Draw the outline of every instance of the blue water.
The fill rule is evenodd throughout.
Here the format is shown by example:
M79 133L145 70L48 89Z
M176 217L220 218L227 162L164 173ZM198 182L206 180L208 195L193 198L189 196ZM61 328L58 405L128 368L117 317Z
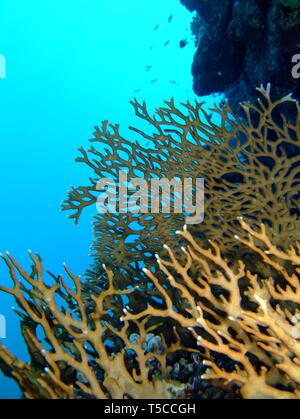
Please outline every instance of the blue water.
M135 96L146 100L153 108L162 104L162 100L173 96L179 101L194 97L190 72L194 46L192 42L184 49L179 48L180 39L190 37L189 30L191 15L180 4L179 0L16 0L0 0L0 53L6 57L6 79L0 79L0 134L1 138L0 173L1 204L0 211L0 251L9 250L25 268L29 267L28 248L42 255L46 268L59 274L65 261L75 273L82 273L89 264L88 252L91 241L91 219L83 217L78 228L60 212L60 204L71 184L80 184L85 178L84 168L74 162L79 146L86 145L93 132L93 126L105 119L120 123L124 128L135 123L134 116L128 101ZM20 334L18 318L11 309L14 304L13 298L0 294L0 314L7 318L7 338L0 340L19 357L27 361L27 353ZM21 396L18 386L0 374L0 398L13 398ZM9 284L9 277L1 263L0 272L0 284ZM145 65L153 65L151 72L146 72ZM172 23L168 23L168 18L171 12L174 16ZM171 84L169 80L176 80L178 85ZM142 89L140 93L134 94L135 89ZM167 39L171 43L164 48ZM157 83L149 83L157 77ZM158 30L153 30L159 24Z

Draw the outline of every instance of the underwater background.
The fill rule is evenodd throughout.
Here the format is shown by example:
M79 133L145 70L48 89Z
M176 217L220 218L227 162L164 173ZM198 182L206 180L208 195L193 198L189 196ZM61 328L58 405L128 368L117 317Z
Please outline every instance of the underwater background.
M28 247L41 254L46 268L58 275L62 270L62 263L66 262L74 273L83 273L90 263L88 254L91 241L91 218L85 215L76 228L59 209L71 184L80 183L83 176L83 167L74 163L78 147L86 144L92 134L94 125L106 118L114 123L120 123L123 129L132 124L134 113L128 101L134 97L146 100L151 109L161 105L163 100L174 96L177 102L194 98L190 68L195 47L189 29L192 15L176 0L131 0L127 2L120 0L109 1L99 0L44 0L2 0L0 6L0 53L6 57L6 79L0 79L0 133L1 137L0 172L1 205L0 212L0 248L3 253L8 249L25 268L30 266L27 251ZM19 330L19 318L12 310L13 299L1 292L0 313L6 317L6 339L0 339L18 357L28 361L27 352ZM12 380L6 379L0 372L0 398L20 398L20 391ZM1 284L6 285L11 281L6 270L1 264L0 273ZM188 43L185 48L180 48L179 42L187 37Z
M2 140L0 188L2 193L0 251L0 369L8 380L0 373L0 398L177 399L300 398L300 52L300 0L235 0L103 1L58 1L40 2L34 1L2 1L0 5L0 133ZM108 191L118 181L117 214L106 214L97 205L99 180L109 177ZM120 170L136 178L144 196L124 192ZM187 207L192 200L185 181L197 177L195 208ZM184 212L181 188L167 194L166 180L184 186ZM153 187L159 178L164 195ZM192 221L186 214L196 211ZM174 202L174 215L168 203Z

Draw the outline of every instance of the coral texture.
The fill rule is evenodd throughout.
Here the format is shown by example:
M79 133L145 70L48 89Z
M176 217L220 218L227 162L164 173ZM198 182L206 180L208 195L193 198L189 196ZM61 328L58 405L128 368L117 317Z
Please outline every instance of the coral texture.
M55 285L48 285L49 279L44 278L43 268L41 259L31 254L33 265L32 272L28 275L11 255L2 256L9 270L14 285L11 289L0 287L0 290L12 294L21 310L16 310L22 320L22 333L27 345L31 360L28 364L14 357L6 347L0 345L0 367L5 374L17 382L26 398L97 398L101 399L108 398L119 399L130 398L164 399L174 397L184 387L176 382L168 382L167 355L179 347L178 342L168 347L162 338L151 339L151 327L147 327L147 332L143 322L138 323L129 321L119 322L119 327L113 327L110 321L112 307L107 307L107 299L121 293L114 288L112 272L106 269L109 286L97 297L93 295L94 309L89 311L81 294L80 277L76 277L65 267L69 279L51 277ZM123 297L132 291L122 291Z
M185 263L178 260L171 249L167 247L170 257L168 261L157 256L159 266L168 279L170 285L166 289L150 270L145 269L146 274L154 283L166 303L163 311L150 307L141 313L134 313L128 307L125 318L138 321L146 316L171 317L181 326L191 331L197 340L206 358L205 364L208 368L202 379L219 380L228 383L237 382L241 387L241 393L244 398L299 398L300 394L300 247L299 242L285 251L273 244L267 235L263 223L259 229L253 229L240 218L239 222L248 235L247 239L235 238L249 248L249 252L257 254L270 269L272 276L267 277L255 274L247 269L243 261L233 264L222 256L218 245L211 241L211 248L207 249L200 247L185 227L179 234L187 240L187 247L181 249L185 258ZM185 304L177 308L170 296L173 287L182 294ZM193 266L197 268L198 275L189 275Z
M155 131L149 135L141 129L131 128L138 136L133 143L121 136L119 127L104 122L101 129L97 128L92 148L88 151L81 149L80 161L91 167L94 176L86 187L72 188L64 207L76 221L85 207L95 203L97 198L96 184L103 175L117 181L119 168L135 176L142 176L147 180L158 175L162 177L205 177L206 214L204 223L190 226L178 235L175 231L183 229L185 218L180 214L112 214L98 215L95 222L95 264L82 281L66 267L67 278L46 275L40 258L31 254L32 269L29 275L11 255L3 256L13 282L13 288L0 288L14 297L19 307L17 311L21 318L21 331L28 348L30 363L17 359L5 346L0 346L0 369L18 383L26 398L166 398L192 394L175 380L180 363L172 370L170 359L177 353L197 352L199 365L203 356L209 369L199 380L223 381L227 387L234 382L240 386L243 397L299 397L299 388L300 248L296 242L299 238L299 188L300 106L290 95L278 100L271 100L271 88L258 88L262 98L254 105L244 103L245 120L238 120L225 102L210 114L201 103L185 104L180 111L172 100L151 117L145 104L133 103L137 115ZM274 118L286 104L293 110L292 122L288 117ZM149 141L147 147L140 144L138 138ZM163 242L171 245L162 249Z
M255 97L255 87L263 83L271 82L274 87L274 94L277 98L292 92L299 98L300 94L298 80L293 79L291 73L292 65L291 61L294 54L299 53L300 19L300 0L294 0L179 0L191 11L196 11L197 15L192 24L192 30L196 38L196 50L192 67L195 93L201 96L215 92L225 92L233 109L239 113L239 101L244 100L254 101Z
M4 258L14 282L12 290L1 287L2 291L12 294L21 308L22 331L31 355L31 363L27 364L15 358L4 346L0 347L0 368L18 383L27 398L165 398L183 396L184 386L170 380L167 359L168 355L183 348L176 329L186 329L196 340L200 349L200 359L204 357L208 370L201 376L201 380L210 380L215 383L224 382L227 386L237 383L244 398L298 398L300 394L300 246L298 242L285 251L271 243L263 224L257 229L253 229L240 218L239 223L249 236L245 239L236 236L251 252L257 254L270 269L272 276L266 277L252 273L243 262L233 263L222 257L219 246L212 242L209 249L201 248L187 229L177 233L183 237L188 246L182 248L184 259L177 259L173 251L165 245L169 255L169 260L157 257L159 267L169 281L167 289L151 271L144 268L145 273L154 284L164 302L164 308L157 308L149 305L144 311L136 312L126 305L120 328L111 327L105 299L119 292L114 289L112 272L106 269L110 286L98 296L94 296L95 307L93 311L86 310L80 289L80 279L66 269L75 286L74 292L60 275L53 286L48 286L43 278L41 259L31 255L33 270L29 276L10 255ZM173 330L178 342L167 344L163 337L152 335L152 323L155 318L161 320L172 317L177 327ZM182 295L183 304L178 308L172 298L172 288ZM120 348L115 351L116 339ZM189 350L196 352L193 345ZM18 279L19 274L24 282Z
M111 125L106 121L96 129L91 148L87 151L81 147L81 156L76 160L90 167L93 176L87 186L72 188L63 208L71 213L71 217L77 221L85 208L96 203L98 194L96 187L98 180L108 176L118 184L118 174L121 169L128 172L128 178L141 177L148 182L154 178L171 179L196 178L203 177L205 181L205 218L203 223L191 226L191 230L205 246L210 238L218 242L223 251L242 258L243 246L236 243L233 238L234 234L243 234L236 220L239 214L252 224L265 223L274 242L288 244L299 238L298 220L300 169L300 135L299 131L300 115L298 103L290 96L273 101L271 97L271 87L257 89L261 97L255 106L249 103L242 104L246 120L238 120L227 103L208 111L203 103L185 103L180 110L172 100L163 107L156 110L152 117L145 103L141 104L136 101L132 103L137 117L144 123L150 123L149 133L137 128L130 128L137 136L131 141L123 137L119 125ZM94 227L95 240L93 246L95 262L90 278L99 277L102 269L99 260L115 271L121 271L122 282L127 274L131 285L134 278L143 279L139 272L145 263L155 265L154 253L161 251L161 242L177 243L175 232L185 224L184 214L129 214L100 214L96 216ZM293 122L283 117L279 122L274 120L274 113L280 113L285 105L289 105L293 115Z

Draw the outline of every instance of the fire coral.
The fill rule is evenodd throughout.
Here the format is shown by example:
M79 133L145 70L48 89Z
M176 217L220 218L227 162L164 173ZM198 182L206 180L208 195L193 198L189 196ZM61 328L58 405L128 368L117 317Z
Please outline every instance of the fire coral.
M144 271L155 285L165 302L165 309L149 307L141 313L135 313L128 308L124 318L138 320L148 316L169 317L175 320L180 326L188 329L196 339L206 360L204 362L208 369L202 378L228 384L237 383L244 398L300 398L300 244L296 243L285 251L272 243L266 233L266 228L263 223L259 229L253 229L240 217L239 223L248 236L245 240L235 235L236 240L241 242L253 253L257 254L272 273L268 277L252 273L241 260L234 263L222 257L219 246L212 242L209 249L202 248L185 227L179 234L186 239L186 246L181 249L186 261L178 260L172 250L166 246L169 256L169 261L157 256L159 267L168 280L169 285L166 289L149 269ZM177 289L181 294L186 304L176 308L172 299L172 289Z
M83 209L96 202L96 183L107 171L114 180L120 169L127 169L130 176L142 174L147 181L158 173L169 178L179 176L204 177L206 182L206 217L203 224L193 226L176 235L184 226L184 217L179 214L146 216L129 214L97 216L94 225L95 264L83 281L66 267L67 278L45 275L41 258L31 254L32 269L29 275L11 255L3 256L13 282L12 289L0 287L15 298L21 320L21 330L30 354L30 363L19 360L4 345L0 346L0 369L16 381L27 398L165 398L177 396L183 387L170 379L167 357L175 351L184 349L195 351L196 341L209 369L201 379L238 384L244 398L261 397L291 398L300 396L300 282L299 209L300 155L300 106L290 95L273 102L270 86L258 89L262 97L256 105L243 104L245 119L237 119L226 103L209 114L202 103L186 103L180 111L172 100L151 116L145 103L133 102L136 115L154 129L154 135L132 127L137 137L133 143L121 136L119 126L104 122L101 128L97 128L90 151L82 150L80 160L91 168L94 176L86 187L72 188L64 207L77 222ZM165 336L169 324L176 325L174 343ZM151 143L147 149L138 142L139 137ZM286 106L294 110L283 117ZM138 218L140 229L131 227ZM161 243L169 243L162 253ZM188 342L181 337L188 333ZM157 253L158 265L153 264Z
M122 135L119 125L110 124L106 121L96 129L90 150L80 149L81 156L76 160L89 167L92 177L87 185L71 189L62 209L71 212L71 216L77 223L85 208L96 203L98 194L96 186L99 179L109 177L118 185L119 169L128 173L128 178L140 177L150 183L153 178L179 179L190 178L205 178L205 218L203 223L192 226L191 231L205 247L210 239L217 242L229 257L243 258L244 246L234 240L234 234L245 234L237 222L237 216L243 216L251 225L265 223L269 235L275 243L285 243L286 247L299 238L299 219L300 145L300 118L299 105L290 95L274 101L271 97L271 85L258 88L259 99L256 104L243 103L244 119L238 118L225 102L209 111L202 102L186 103L178 108L173 99L151 114L145 103L131 102L139 121L150 126L146 131L131 127L133 139L129 140ZM155 253L163 251L161 244L167 242L175 246L179 243L174 233L185 224L184 214L129 214L98 214L94 221L94 241L93 245L94 265L89 279L93 281L101 274L103 262L125 281L126 275L130 284L136 278L140 284L144 277L140 274L144 262L155 267Z
M174 397L184 386L168 381L167 355L180 345L176 342L168 348L162 338L151 343L151 327L146 330L144 322L135 323L125 320L117 328L111 325L106 307L106 299L119 293L114 287L112 272L105 268L109 286L99 296L93 295L94 306L91 311L83 299L79 276L74 276L69 269L65 267L68 279L52 277L54 285L48 285L49 280L45 278L41 259L30 253L33 265L31 274L27 274L11 255L2 256L9 270L14 285L11 289L0 286L0 290L13 295L21 310L16 310L21 318L22 333L28 348L31 360L29 364L18 359L4 346L0 344L0 367L5 374L17 382L26 398L66 399L81 398L115 399L130 398L164 399ZM123 297L131 291L122 291Z

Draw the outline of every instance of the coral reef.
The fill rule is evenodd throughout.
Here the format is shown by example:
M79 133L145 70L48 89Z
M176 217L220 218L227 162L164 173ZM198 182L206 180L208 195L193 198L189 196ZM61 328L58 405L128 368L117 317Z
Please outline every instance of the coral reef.
M177 342L167 345L164 339L151 335L151 328L142 322L120 321L118 327L113 327L109 318L113 309L107 302L108 298L121 293L114 288L112 272L106 269L109 287L98 296L92 296L95 304L93 311L87 310L81 291L80 277L76 277L65 267L69 279L51 277L55 284L50 286L44 276L41 258L30 254L33 265L32 272L28 275L11 255L2 256L8 268L14 284L13 288L0 287L0 290L12 294L21 310L16 310L22 319L22 333L27 345L31 360L29 364L17 359L1 344L0 349L0 367L5 374L17 382L26 398L111 398L115 399L130 398L165 399L174 397L181 392L184 386L168 379L167 359L169 355L181 347ZM122 296L126 296L131 291L121 291Z
M157 256L158 265L168 280L167 289L150 270L144 268L145 273L158 290L164 302L164 308L149 306L139 313L126 306L119 328L111 326L109 311L105 301L107 297L120 293L114 288L112 271L105 268L110 286L98 296L93 296L95 307L92 312L87 310L80 288L80 279L65 268L75 287L74 292L62 277L55 278L54 286L49 286L43 277L42 261L32 254L33 271L29 276L10 255L3 258L9 269L15 286L11 290L1 286L1 290L12 294L22 310L18 312L22 319L22 331L31 356L31 363L27 364L15 358L4 346L0 346L0 368L17 382L27 398L155 398L188 397L195 391L195 386L203 385L208 380L217 385L221 380L228 390L237 383L244 398L298 398L300 394L300 350L299 346L300 328L300 244L296 243L287 250L273 245L266 233L264 224L254 230L240 218L239 223L249 236L245 239L235 236L236 240L241 241L253 253L257 254L270 269L272 276L257 275L247 269L243 261L233 263L222 257L219 246L212 242L209 249L201 248L186 228L176 233L183 237L188 246L181 248L185 261L177 259L174 252L166 246L169 256L168 260ZM185 328L195 339L200 349L196 365L204 364L208 369L186 387L171 379L176 370L167 367L168 356L184 349L176 330ZM163 336L151 334L153 319L162 320L171 317L175 322L174 334L177 339L175 343L167 343ZM179 308L172 298L172 288L181 293L183 303ZM175 367L181 369L184 364L176 362ZM185 348L195 354L195 347Z
M215 92L225 92L233 109L238 113L240 100L254 101L256 95L255 86L271 82L274 87L274 97L279 98L291 92L299 98L300 94L299 83L291 75L292 66L291 62L293 55L299 51L300 21L300 0L217 0L213 1L201 0L179 0L191 11L196 11L197 15L192 24L192 30L197 42L197 47L192 67L195 93L201 96Z
M202 103L185 103L181 111L171 99L151 117L145 103L133 102L136 115L151 126L151 134L139 128L131 128L137 137L131 142L122 136L118 125L111 125L106 121L96 131L89 151L82 149L78 160L92 168L93 176L87 186L72 189L63 206L77 222L84 208L97 203L97 181L104 176L117 182L119 171L123 169L132 177L154 178L205 177L205 221L185 228L184 214L97 214L94 225L94 264L84 278L77 277L66 267L66 277L44 273L42 259L30 253L32 264L31 272L27 273L10 254L2 257L13 281L13 288L0 287L0 291L11 294L15 298L21 320L21 329L30 357L29 363L18 359L4 346L0 345L0 369L17 382L26 398L149 398L192 397L238 397L237 386L244 398L274 397L279 398L300 397L299 346L300 297L299 188L300 106L290 95L274 101L271 97L271 86L258 88L261 97L256 104L242 103L245 117L239 120L226 102L209 112ZM274 119L287 104L290 108L289 115ZM215 394L215 386L221 383L221 389Z
M249 223L259 225L262 221L267 225L268 233L274 241L288 244L299 238L298 220L300 168L299 163L300 137L299 131L300 115L298 103L290 96L273 101L271 97L271 85L265 89L261 86L258 90L261 97L255 106L249 103L242 104L245 120L238 119L226 102L210 111L205 108L204 103L185 103L181 109L171 100L151 116L145 103L132 102L136 115L142 122L150 124L149 133L137 128L130 128L137 136L131 142L121 135L119 125L111 125L106 121L96 129L90 150L80 149L81 155L77 160L90 168L93 176L88 185L72 189L63 207L77 223L83 210L88 206L96 204L98 194L96 187L98 180L108 176L118 184L119 170L127 171L128 178L141 177L147 181L156 177L166 179L203 177L205 181L205 217L203 223L191 226L191 231L205 246L210 238L218 242L224 252L230 253L236 257L243 257L243 246L233 239L234 234L243 234L236 220L237 215L244 216ZM180 244L175 234L185 223L184 214L100 214L95 217L94 228L95 241L93 245L95 265L90 272L89 281L101 277L101 263L106 263L124 283L126 275L130 285L135 277L141 286L143 278L140 272L145 263L155 265L154 253L161 251L161 243ZM274 113L280 113L285 105L290 106L295 122L282 117L280 122L274 120Z
M241 386L241 393L244 398L298 398L300 394L300 247L299 242L287 250L283 250L272 243L266 233L266 227L262 224L259 229L253 229L240 218L239 222L248 235L247 239L236 238L262 259L263 263L270 267L273 275L268 277L260 276L246 269L243 260L235 264L222 257L219 246L211 241L211 248L205 249L199 246L186 227L179 234L187 240L187 246L181 249L185 257L185 262L179 261L172 250L167 247L170 258L166 260L157 256L159 267L168 279L169 285L166 289L150 270L145 269L146 274L152 280L164 299L166 307L162 310L149 307L141 313L135 313L127 307L125 318L138 321L148 316L171 317L182 327L187 328L195 337L206 358L205 365L209 368L201 379L219 380L229 384L235 382ZM185 304L180 307L175 307L171 295L172 288L176 289L182 294ZM197 276L191 276L190 271L195 272L194 266L198 272Z

